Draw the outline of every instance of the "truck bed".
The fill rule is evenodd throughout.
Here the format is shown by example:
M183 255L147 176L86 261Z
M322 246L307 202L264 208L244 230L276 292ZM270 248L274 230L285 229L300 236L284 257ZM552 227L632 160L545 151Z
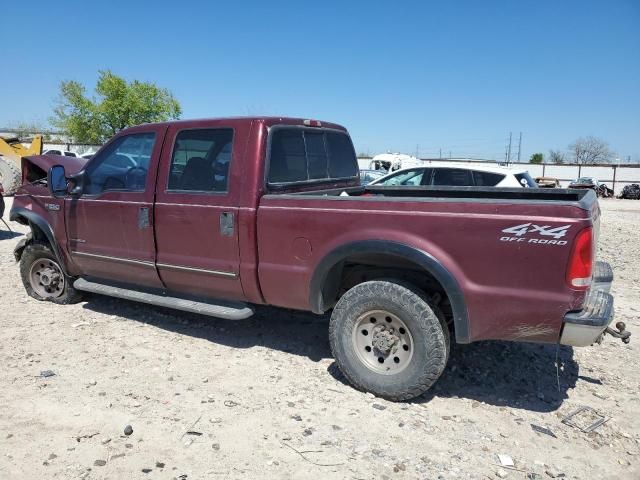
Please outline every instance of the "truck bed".
M346 192L351 196L374 195L388 197L401 197L437 199L484 200L512 200L558 202L589 208L593 201L589 196L590 190L517 188L472 187L418 186L402 187L373 185L344 189L334 189L309 192L301 192L300 195L325 195L334 196Z
M471 321L468 337L457 341L473 341L485 339L522 340L556 342L567 307L580 309L585 294L568 288L563 275L575 235L584 228L592 226L597 230L599 213L596 196L592 191L440 187L365 187L336 188L311 192L269 194L262 197L258 210L259 275L262 292L267 303L309 310L313 273L323 259L338 247L370 241L387 242L391 245L408 245L432 257L454 276L465 296L464 301ZM566 233L556 238L540 232L559 227L566 227Z

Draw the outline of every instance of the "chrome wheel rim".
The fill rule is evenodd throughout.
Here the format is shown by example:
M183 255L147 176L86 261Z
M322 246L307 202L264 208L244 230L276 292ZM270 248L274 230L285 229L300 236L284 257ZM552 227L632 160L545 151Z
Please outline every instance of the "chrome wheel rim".
M65 284L65 277L59 265L53 260L46 258L42 258L35 261L30 268L29 278L32 289L42 298L55 298L63 295Z
M352 333L352 339L353 347L359 360L368 368L376 373L387 375L392 375L400 372L406 368L410 363L413 355L414 345L411 334L407 326L396 314L383 310L373 310L365 313L356 320Z

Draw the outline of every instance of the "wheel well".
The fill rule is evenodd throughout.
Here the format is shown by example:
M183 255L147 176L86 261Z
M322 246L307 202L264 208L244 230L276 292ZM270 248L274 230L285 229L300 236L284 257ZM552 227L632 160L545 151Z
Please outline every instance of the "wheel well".
M324 311L333 307L344 293L358 284L373 280L391 279L410 284L424 294L430 304L439 308L442 312L450 328L454 334L452 305L450 299L445 289L432 273L421 266L403 257L390 254L370 253L352 254L336 264L329 270L321 290L322 306Z
M39 216L28 213L19 212L13 213L13 211L10 219L24 225L29 226L31 231L30 236L27 236L26 241L20 244L14 252L15 259L19 262L23 251L27 244L33 242L37 242L47 244L51 249L58 260L64 272L67 273L66 266L59 251L58 246L55 242L55 238L50 226Z
M44 243L50 244L50 243L49 239L45 233L39 226L32 222L28 222L29 225L31 229L32 235L32 239L39 242Z

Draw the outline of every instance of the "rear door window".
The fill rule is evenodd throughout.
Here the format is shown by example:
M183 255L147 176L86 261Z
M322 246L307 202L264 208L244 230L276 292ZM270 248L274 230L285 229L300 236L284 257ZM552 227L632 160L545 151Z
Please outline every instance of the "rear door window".
M473 171L473 175L476 186L484 186L491 187L495 186L499 183L504 179L505 175L497 173L480 171Z
M269 157L269 173L268 180L270 184L281 184L334 179L344 179L356 177L358 173L357 160L351 141L346 133L328 130L299 128L279 128L275 127L271 133Z
M180 131L177 135L172 155L168 187L168 191L193 192L226 192L228 187L228 177L233 141L233 129L227 128L220 128L216 129L196 129Z
M433 185L440 186L474 186L471 170L451 168L435 168L433 176Z

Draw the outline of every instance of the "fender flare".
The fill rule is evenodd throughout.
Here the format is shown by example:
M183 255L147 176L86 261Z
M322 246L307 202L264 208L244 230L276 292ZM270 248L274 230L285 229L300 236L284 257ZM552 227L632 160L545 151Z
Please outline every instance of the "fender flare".
M309 300L311 309L314 313L324 313L325 309L322 291L330 271L335 266L350 256L356 254L376 253L396 256L409 261L419 266L433 276L442 286L450 301L453 314L453 318L457 343L470 343L469 322L468 314L462 290L457 280L437 259L430 254L421 250L398 242L379 240L366 240L342 245L329 253L318 263L313 273L310 284Z
M10 220L25 224L19 220L22 218L26 219L31 227L31 224L36 225L45 235L64 273L68 275L68 271L64 261L64 257L62 256L52 228L48 222L40 215L30 210L20 207L13 207L10 212ZM14 255L17 261L21 258L22 252L27 245L30 239L29 238L21 240L14 250Z

